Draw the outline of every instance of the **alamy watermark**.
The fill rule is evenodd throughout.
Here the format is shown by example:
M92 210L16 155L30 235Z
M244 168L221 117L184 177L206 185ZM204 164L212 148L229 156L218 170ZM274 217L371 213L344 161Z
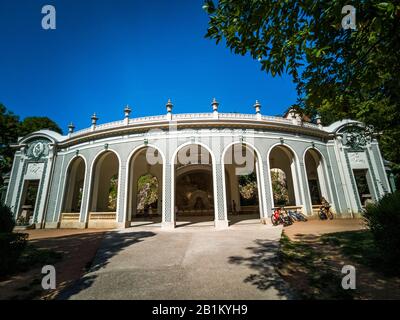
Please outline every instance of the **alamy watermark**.
M346 14L345 15L342 19L342 28L345 30L351 29L352 30L356 30L356 9L354 6L350 5L345 5L342 9L342 14Z
M43 29L46 30L55 30L56 28L56 8L52 5L46 5L42 7L41 13L45 15L42 19L41 24Z
M344 265L341 271L342 274L346 274L345 275L342 279L341 285L344 290L348 290L350 289L355 290L356 288L356 270L354 266L350 265Z
M41 282L42 288L45 290L52 290L56 289L56 270L54 266L52 265L46 265L42 267L41 273L44 274L44 275Z

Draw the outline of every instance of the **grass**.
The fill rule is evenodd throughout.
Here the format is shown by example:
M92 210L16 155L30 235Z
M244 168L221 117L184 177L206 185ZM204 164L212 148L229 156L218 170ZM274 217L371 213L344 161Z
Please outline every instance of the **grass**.
M350 291L342 289L341 284L341 275L329 261L323 250L318 250L310 243L298 241L291 241L287 236L283 234L280 243L280 249L278 254L279 262L277 269L278 273L290 284L297 294L300 299L352 299L353 297Z
M392 281L393 271L391 265L385 265L384 260L375 244L372 233L367 230L359 230L334 233L299 239L299 241L292 241L284 233L280 241L279 258L277 270L298 294L299 298L304 299L357 299L362 298L363 293L342 289L341 284L342 277L341 268L344 263L363 265L372 272L372 278L363 282L364 287L373 295L383 290L392 290L390 295L397 296L399 292L387 285L383 286L387 281ZM389 280L384 277L389 276Z
M34 246L35 245L28 244L22 254L19 258L17 267L18 271L23 272L27 271L37 266L52 265L61 260L62 258L62 253L47 249L41 249Z
M358 231L342 232L336 233L323 235L321 238L322 243L331 245L340 248L341 253L342 253L349 258L354 261L361 264L365 265L374 269L380 264L380 259L379 252L374 243L373 236L369 231L365 230Z

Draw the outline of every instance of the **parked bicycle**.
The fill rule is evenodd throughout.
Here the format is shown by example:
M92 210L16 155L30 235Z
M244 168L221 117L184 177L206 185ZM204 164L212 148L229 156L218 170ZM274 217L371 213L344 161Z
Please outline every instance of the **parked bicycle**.
M295 210L288 210L288 216L292 218L292 220L296 221L300 221L304 222L308 221L306 217L304 215L299 212Z
M274 226L281 224L284 226L288 226L292 224L293 224L293 220L282 207L277 207L279 208L275 208L273 213L271 216L271 221Z
M321 201L321 206L319 210L318 215L321 220L328 220L326 219L332 220L334 217L332 210L331 212L331 207L329 203L330 202L327 202L325 198L322 198Z

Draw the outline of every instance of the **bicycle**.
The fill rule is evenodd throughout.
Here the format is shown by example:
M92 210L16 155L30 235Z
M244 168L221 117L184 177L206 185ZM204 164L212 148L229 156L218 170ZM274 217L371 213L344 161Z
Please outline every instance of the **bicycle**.
M279 208L275 208L273 213L271 216L271 221L274 226L281 224L284 226L288 226L293 224L294 221L293 220L286 212L283 208L277 207Z
M332 220L334 217L333 213L330 209L330 207L325 207L327 206L322 205L319 210L318 215L321 221L322 220Z
M304 215L300 213L295 210L288 210L288 214L292 219L292 220L296 221L300 221L305 222L309 220L304 216Z

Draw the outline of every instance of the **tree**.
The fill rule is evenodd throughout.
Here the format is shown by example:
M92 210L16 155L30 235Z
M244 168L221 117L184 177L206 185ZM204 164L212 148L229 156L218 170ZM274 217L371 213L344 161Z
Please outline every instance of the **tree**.
M348 117L374 126L377 132L381 132L380 142L385 158L397 164L397 170L400 170L400 150L397 146L400 136L400 33L400 5L398 1L359 1L353 3L357 10L356 21L357 31L343 30L341 8L350 3L342 0L319 1L315 0L279 0L275 1L259 0L219 0L216 5L213 0L207 0L203 7L209 15L209 26L206 37L215 40L217 44L223 40L228 48L236 54L249 55L260 62L262 69L274 76L289 72L297 86L298 104L305 113L312 115L318 112L322 115L325 124Z
M18 116L8 110L4 105L0 103L0 186L3 186L3 175L10 172L14 156L14 150L11 148L11 144L16 143L18 139L18 137L25 136L30 133L43 129L49 129L62 134L62 131L56 123L47 117L27 117L21 122Z
M44 129L46 129L54 131L59 133L62 134L62 131L58 125L53 121L47 117L27 117L20 123L18 132L19 136L25 136L30 133Z
M19 120L18 116L7 110L5 106L0 103L0 187L3 183L3 175L11 170L14 152L10 146L11 143L15 143L17 141L18 135Z

